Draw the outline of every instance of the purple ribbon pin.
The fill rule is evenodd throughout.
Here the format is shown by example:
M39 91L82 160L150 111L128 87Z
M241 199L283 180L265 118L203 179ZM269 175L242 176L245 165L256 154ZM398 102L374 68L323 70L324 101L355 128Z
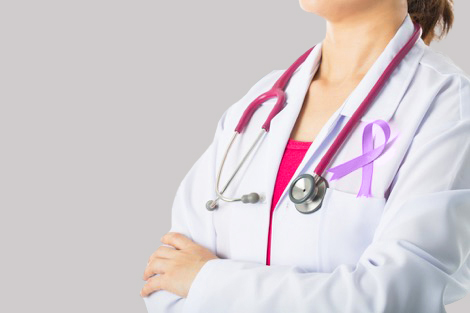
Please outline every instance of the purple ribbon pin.
M371 197L371 186L373 171L373 161L381 155L390 137L390 125L385 121L381 120L377 120L368 124L364 127L362 139L362 155L339 165L328 169L327 172L332 172L333 174L330 180L336 180L362 167L362 181L360 189L356 197L364 196L367 197ZM385 135L385 143L374 149L373 144L372 128L374 124L379 125Z

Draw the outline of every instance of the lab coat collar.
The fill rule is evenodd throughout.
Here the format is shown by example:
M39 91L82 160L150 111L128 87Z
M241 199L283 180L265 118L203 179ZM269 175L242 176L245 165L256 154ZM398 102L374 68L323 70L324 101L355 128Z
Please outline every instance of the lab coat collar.
M369 122L379 119L389 121L396 110L416 70L424 52L424 42L420 38L417 43L400 63L372 104L361 118L361 121ZM409 14L408 14L394 36L360 82L339 109L339 114L350 117L355 112L391 61L413 34L414 26ZM298 112L302 105L307 91L313 77L321 62L321 57L323 41L317 44L305 60L294 73L286 89L288 96L286 108L291 107L288 111ZM393 79L399 75L401 79Z

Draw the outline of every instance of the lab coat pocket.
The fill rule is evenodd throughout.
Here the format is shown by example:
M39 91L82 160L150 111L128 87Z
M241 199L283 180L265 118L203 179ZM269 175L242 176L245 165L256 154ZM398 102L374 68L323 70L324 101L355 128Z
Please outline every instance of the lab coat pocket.
M235 202L231 203L220 203L220 207L216 210L212 212L213 216L213 223L216 234L216 253L220 258L224 258L245 261L259 261L265 259L266 240L264 231L261 235L260 230L265 228L259 225L267 224L268 218L266 212L260 204L244 204L240 202Z
M366 248L372 241L374 233L380 221L386 201L386 199L381 197L356 197L356 194L349 193L330 188L328 188L323 201L323 206L320 210L324 210L322 217L319 239L320 259L320 267L323 272L331 272L338 266L342 264L355 265Z

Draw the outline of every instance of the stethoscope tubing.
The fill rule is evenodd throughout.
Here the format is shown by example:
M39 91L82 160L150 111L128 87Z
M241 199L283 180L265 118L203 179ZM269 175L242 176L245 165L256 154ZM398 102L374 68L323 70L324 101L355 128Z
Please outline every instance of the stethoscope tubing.
M283 109L286 98L285 88L296 69L303 63L315 46L313 46L298 58L280 77L274 84L271 89L263 93L253 100L245 110L236 127L235 131L222 159L217 175L215 189L217 198L208 202L205 206L210 210L216 209L219 198L220 199L228 202L243 201L242 198L231 198L223 196L223 194L247 159L263 136L265 134L269 132L271 120ZM322 176L325 170L350 133L351 133L358 123L360 119L379 93L395 69L413 47L422 34L422 28L418 23L414 22L414 31L411 37L390 62L371 90L342 129L314 169L314 183L316 184L323 180L327 185L327 181ZM227 182L221 191L219 189L220 180L223 168L229 152L237 136L241 134L246 127L255 111L259 108L261 104L276 96L277 101L261 128L260 132Z
M217 177L216 187L215 189L217 196L217 200L221 199L227 202L241 201L241 198L229 198L222 195L225 191L233 179L245 162L248 157L252 152L257 144L265 133L266 133L265 129L262 129L257 137L251 146L245 154L242 160L237 167L225 185L221 192L219 191L219 187L222 170L228 154L230 150L235 139L239 134L238 132L234 132L234 133L228 147L227 148L220 165Z
M304 54L303 54L285 71L275 83L271 89L263 93L250 103L250 105L246 108L235 129L235 132L240 133L245 129L255 111L259 108L261 104L272 98L277 97L277 100L273 108L261 128L269 132L271 120L283 109L286 98L286 94L284 90L296 69L303 63L315 46L307 50Z

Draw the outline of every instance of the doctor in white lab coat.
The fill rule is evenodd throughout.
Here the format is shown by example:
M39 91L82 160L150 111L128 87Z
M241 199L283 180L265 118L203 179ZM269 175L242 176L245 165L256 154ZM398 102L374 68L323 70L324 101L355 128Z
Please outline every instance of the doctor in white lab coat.
M173 203L171 232L162 239L163 243L151 257L143 276L147 281L142 291L148 312L221 313L261 312L266 313L332 312L351 313L385 312L434 313L445 311L445 305L463 298L470 290L470 78L446 57L433 50L420 38L400 64L336 155L329 167L343 163L362 154L362 134L365 125L378 119L388 122L392 131L386 150L373 162L372 197L356 197L361 184L362 170L357 170L337 180L330 182L321 209L311 214L299 213L289 198L287 187L275 207L272 219L271 266L265 264L271 200L277 172L286 143L296 122L310 84L321 63L323 41L318 43L301 66L296 70L286 89L288 100L282 111L272 120L270 130L263 138L224 194L230 198L256 191L262 195L262 202L252 204L219 202L218 210L208 211L205 206L208 200L215 199L216 172L243 111L252 100L271 87L285 70L274 70L262 78L237 102L229 107L219 120L213 142L185 176L178 189ZM391 60L414 32L409 7L395 34L349 96L329 118L316 136L291 181L304 172L311 174L330 144L365 97ZM271 99L256 111L246 129L234 144L225 165L221 180L222 187L259 132L276 99ZM375 128L375 147L383 142L383 135ZM333 5L344 0L318 1L318 6ZM303 7L310 3L314 9L316 0L304 0ZM326 171L325 178L330 181L332 174Z

